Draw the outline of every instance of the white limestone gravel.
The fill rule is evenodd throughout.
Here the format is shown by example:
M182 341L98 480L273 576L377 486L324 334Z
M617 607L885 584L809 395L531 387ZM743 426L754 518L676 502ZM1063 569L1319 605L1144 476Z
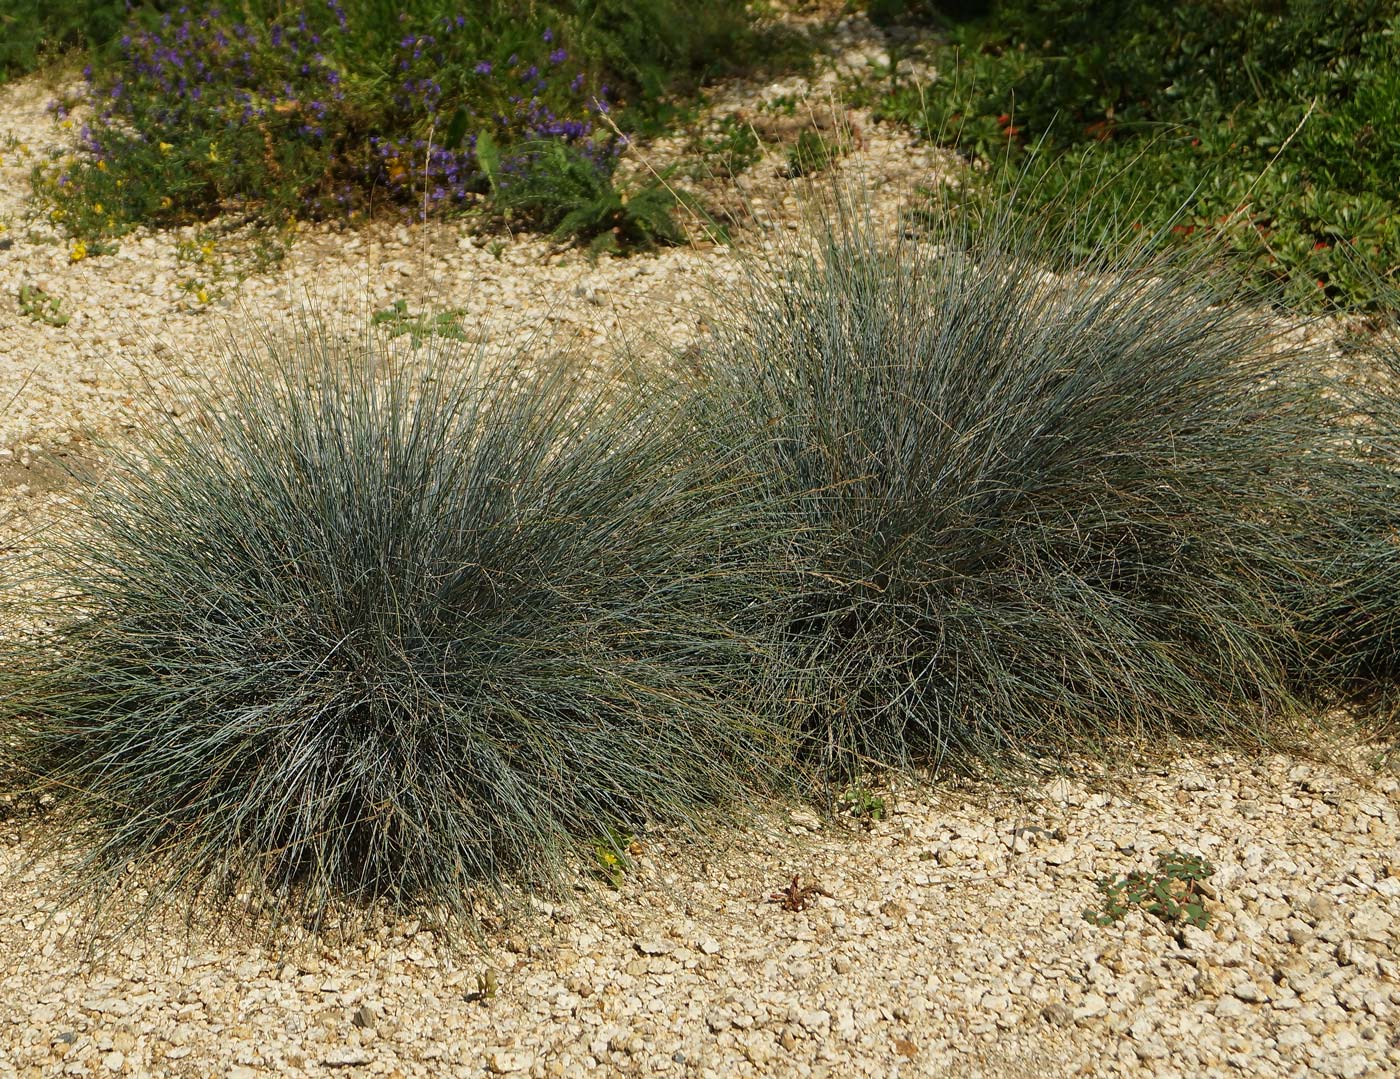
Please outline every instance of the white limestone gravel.
M894 792L891 815L862 830L829 826L798 806L699 858L682 840L645 837L636 869L616 892L580 876L568 901L541 904L476 949L446 946L422 923L380 923L340 945L283 936L273 942L160 925L95 958L84 955L74 916L37 909L43 871L13 875L41 818L0 824L0 1075L323 1076L613 1075L732 1076L1383 1076L1400 1068L1400 780L1356 752L1326 765L1279 756L1187 758L1095 785L1058 777L1015 797L978 784L939 784ZM1100 897L1095 880L1151 867L1157 850L1176 847L1202 853L1213 863L1208 929L1172 928L1140 912L1104 928L1083 918ZM800 912L768 900L796 875L826 891ZM488 970L496 994L476 1000Z
M159 920L106 951L86 952L81 913L46 901L54 867L27 865L51 824L0 799L0 1076L543 1076L660 1075L692 1077L1005 1076L1382 1076L1400 1072L1400 778L1370 750L1352 746L1323 761L1190 755L1093 784L1060 777L1014 797L989 786L944 780L889 793L891 814L865 829L827 825L808 807L789 807L703 851L679 836L644 836L637 868L615 892L580 874L571 893L488 935L480 949L446 943L426 922L375 919L347 942L284 933L271 938ZM0 90L0 207L10 246L0 252L0 402L14 400L0 416L0 512L19 528L62 510L63 455L81 455L157 408L179 408L178 395L142 393L147 375L167 384L217 367L216 336L291 314L308 297L324 312L367 313L404 298L412 310L462 308L471 332L492 339L542 324L600 356L623 336L646 331L680 344L702 330L696 312L708 282L733 272L733 255L713 245L597 264L536 237L476 236L463 224L304 229L281 268L233 281L208 305L190 301L174 235L136 233L115 256L71 262L66 242L24 204L28 165L65 137L42 110L48 91L31 80ZM1179 846L1213 863L1208 929L1177 929L1139 912L1105 928L1086 921L1099 878L1151 867L1156 851ZM930 174L937 160L900 133L856 116L862 147L843 167L899 188ZM753 218L781 231L798 216L792 186L777 176L778 151L746 178ZM22 284L38 284L73 317L58 328L22 316L16 298ZM879 51L867 27L849 23L839 43L847 67ZM769 900L796 877L823 890L800 912ZM722 109L773 88L733 86L716 94Z

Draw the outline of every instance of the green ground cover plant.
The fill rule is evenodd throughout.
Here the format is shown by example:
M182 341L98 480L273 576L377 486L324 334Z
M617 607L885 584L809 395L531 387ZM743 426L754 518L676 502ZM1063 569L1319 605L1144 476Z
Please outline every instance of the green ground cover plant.
M1025 204L1034 214L1067 204L1065 186L1093 177L1098 202L1117 199L1126 218L1153 234L1168 226L1163 242L1211 240L1239 254L1260 284L1283 283L1290 304L1311 307L1375 303L1375 287L1400 265L1400 219L1393 181L1400 166L1400 4L1387 0L1340 5L1311 0L1259 4L1213 0L1161 5L1129 0L1090 5L1003 0L950 18L944 5L885 3L881 15L937 23L947 35L932 57L939 74L931 84L879 90L881 112L913 124L929 138L966 149L994 165L993 186L1025 182L1025 170L1041 172L1040 197ZM1178 220L1177 208L1190 202L1192 211Z
M404 904L421 899L469 917L474 894L550 882L565 852L660 821L696 822L713 806L771 788L785 736L759 706L765 682L750 596L755 585L732 502L742 471L680 448L666 409L651 409L645 388L574 380L567 364L524 358L487 366L436 338L394 361L379 334L348 342L328 329L308 328L230 357L231 391L203 390L197 421L152 426L116 455L111 472L81 491L71 517L31 568L43 595L23 623L46 628L4 639L0 722L12 760L61 805L59 839L83 844L75 879L100 900L136 859L154 871L152 901L201 895L217 903L238 891L314 922L332 896Z
M831 764L933 762L1010 771L1177 733L1257 745L1284 734L1303 712L1293 682L1317 649L1299 622L1327 587L1326 558L1314 546L1352 506L1346 484L1323 478L1346 422L1316 356L1219 268L1154 254L1150 238L1115 256L1106 249L1070 268L1063 253L1086 244L1056 228L1029 229L1015 206L980 219L951 203L921 228L876 224L859 198L839 196L825 206L811 243L753 263L744 281L719 299L713 336L687 360L706 372L697 421L727 453L739 449L794 521L775 557L789 565L785 656L811 749Z
M383 326L390 337L409 336L414 348L420 347L426 340L436 337L456 341L464 341L468 339L461 321L467 313L462 309L450 309L431 313L423 311L412 313L406 300L400 298L371 316L371 326Z
M1101 878L1096 884L1103 898L1100 908L1084 911L1084 918L1093 925L1108 926L1120 920L1132 909L1142 909L1168 925L1183 924L1204 930L1210 924L1210 915L1203 902L1202 882L1213 874L1214 868L1201 855L1173 850L1159 853L1152 871L1137 870L1118 878Z

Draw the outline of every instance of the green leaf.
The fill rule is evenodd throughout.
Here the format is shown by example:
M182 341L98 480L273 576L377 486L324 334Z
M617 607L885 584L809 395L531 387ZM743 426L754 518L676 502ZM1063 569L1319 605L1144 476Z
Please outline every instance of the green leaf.
M468 113L464 107L459 107L451 117L444 138L444 147L449 150L455 150L460 148L465 137L469 121Z
M475 150L478 166L490 185L493 195L497 195L499 190L498 179L501 161L499 148L490 133L484 130L477 134Z

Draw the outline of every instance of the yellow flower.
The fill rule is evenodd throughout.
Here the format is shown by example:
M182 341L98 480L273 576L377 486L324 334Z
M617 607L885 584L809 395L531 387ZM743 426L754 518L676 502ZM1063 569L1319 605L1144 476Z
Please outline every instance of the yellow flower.
M214 244L210 241L206 241L201 245L200 250L201 253L204 258L208 258L212 256L214 251Z
M206 289L201 287L196 294L196 298L202 303L207 304L209 301L209 295Z
M73 125L73 121L70 119L65 119L60 123L60 127L66 130L71 129Z
M172 201L170 197L166 196L167 197L162 197L159 204L161 209L166 210L170 209L172 205Z
M97 163L98 170L103 172L107 171L107 162L104 160L99 160Z
M83 241L79 241L75 243L70 251L70 261L75 262L84 259L87 255L87 247Z
M217 146L213 145L208 152L207 158L211 162L218 162L219 160L217 150Z
M162 154L170 153L168 152L173 148L172 144L162 141L157 144L159 149Z
M93 204L93 212L98 214L102 213L104 208L102 203L98 202Z

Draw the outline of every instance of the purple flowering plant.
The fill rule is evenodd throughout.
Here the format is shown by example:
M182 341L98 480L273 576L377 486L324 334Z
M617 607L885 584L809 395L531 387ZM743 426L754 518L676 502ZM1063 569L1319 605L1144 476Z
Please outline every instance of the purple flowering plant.
M331 56L334 36L344 33L333 1L314 22L306 9L265 27L247 22L216 6L197 14L185 7L148 25L134 17L118 41L115 61L85 73L88 118L81 128L78 153L37 171L36 192L50 203L55 214L77 237L102 239L120 235L138 223L178 224L232 211L273 218L322 212L329 197L350 181L342 149L353 128L343 76Z
M371 136L371 144L380 164L379 178L392 192L407 193L430 211L468 204L490 189L476 147L483 134L505 150L504 173L521 171L540 143L559 142L575 148L602 174L610 176L618 148L615 132L597 118L609 110L607 85L594 86L585 68L572 62L568 50L555 44L555 32L547 27L536 39L510 52L504 60L490 56L472 57L479 43L465 39L472 24L442 16L431 32L402 36L394 61L396 88L386 114L386 128L397 134Z
M556 28L535 26L503 36L477 16L456 12L428 18L399 15L391 33L365 26L337 0L306 0L267 22L243 17L241 8L180 9L155 19L133 14L110 62L87 70L82 100L55 103L60 120L81 104L85 107L78 152L35 170L35 189L57 220L92 250L140 223L181 224L230 213L269 225L297 218L354 216L391 206L406 214L440 214L466 207L491 191L475 151L482 134L503 150L502 177L527 168L543 143L563 143L607 180L619 149L616 134L598 115L610 109L607 89L585 63L577 63Z

